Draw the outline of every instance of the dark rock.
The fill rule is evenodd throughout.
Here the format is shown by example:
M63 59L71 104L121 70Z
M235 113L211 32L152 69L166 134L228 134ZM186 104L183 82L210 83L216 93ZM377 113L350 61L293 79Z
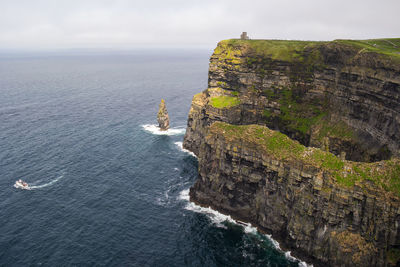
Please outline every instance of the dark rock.
M157 115L157 119L160 129L160 130L165 131L169 129L169 116L167 111L166 106L164 99L162 99L160 104L159 105L159 110Z
M183 145L199 157L199 176L190 192L190 200L202 206L209 206L242 221L252 222L261 231L270 233L297 256L310 260L317 266L380 266L395 265L400 258L400 197L370 180L362 180L349 187L339 184L334 176L299 159L281 160L261 149L258 144L244 139L237 141L228 140L223 133L213 132L210 126L219 121L234 125L258 124L281 132L304 145L320 148L347 160L368 162L384 160L400 156L400 65L396 58L365 51L358 47L339 42L305 43L293 52L289 48L280 54L256 41L234 40L220 42L210 60L208 89L193 98ZM212 100L222 97L238 97L239 105L216 108ZM264 41L272 45L280 41ZM285 41L278 45L285 46Z

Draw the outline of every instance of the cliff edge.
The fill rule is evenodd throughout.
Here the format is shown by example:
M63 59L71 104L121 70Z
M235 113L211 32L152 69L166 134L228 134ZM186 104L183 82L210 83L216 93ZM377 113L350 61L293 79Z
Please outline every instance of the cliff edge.
M241 220L250 222L262 231L270 233L284 245L302 258L312 260L316 265L373 266L397 265L400 256L400 137L400 39L358 40L338 40L330 42L281 41L277 40L226 40L219 43L210 60L208 88L193 98L183 145L199 157L199 177L190 191L191 200L200 205L208 206Z

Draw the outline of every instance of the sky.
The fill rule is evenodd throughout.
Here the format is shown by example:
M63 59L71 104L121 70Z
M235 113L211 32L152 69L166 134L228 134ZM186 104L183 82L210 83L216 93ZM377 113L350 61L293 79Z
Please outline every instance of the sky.
M97 0L0 0L0 49L75 49L79 48L90 49L126 49L148 47L186 48L195 47L214 48L217 42L224 39L239 38L241 32L247 31L251 39L285 39L308 40L361 39L391 37L400 37L400 20L398 15L400 8L400 0L260 0Z

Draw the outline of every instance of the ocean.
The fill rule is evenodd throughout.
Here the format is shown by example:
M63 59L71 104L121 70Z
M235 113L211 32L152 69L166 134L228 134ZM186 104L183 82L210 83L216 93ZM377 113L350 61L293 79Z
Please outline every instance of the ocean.
M209 209L201 208L189 202L188 190L197 178L197 160L195 156L181 148L192 96L207 88L208 61L212 51L157 51L147 50L118 53L53 53L0 55L0 266L296 266L304 264L279 249L279 245L267 236L259 233L252 227L237 224L229 217ZM163 98L166 102L172 128L167 132L160 132L155 125L159 102ZM19 178L31 185L31 190L25 190L12 186Z

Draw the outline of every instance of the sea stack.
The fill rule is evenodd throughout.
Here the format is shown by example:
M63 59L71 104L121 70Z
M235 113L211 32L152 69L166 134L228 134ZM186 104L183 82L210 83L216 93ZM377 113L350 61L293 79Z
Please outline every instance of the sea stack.
M166 106L164 99L162 99L160 104L159 105L159 109L158 113L157 118L159 124L160 130L165 131L169 129L169 116L167 111Z

